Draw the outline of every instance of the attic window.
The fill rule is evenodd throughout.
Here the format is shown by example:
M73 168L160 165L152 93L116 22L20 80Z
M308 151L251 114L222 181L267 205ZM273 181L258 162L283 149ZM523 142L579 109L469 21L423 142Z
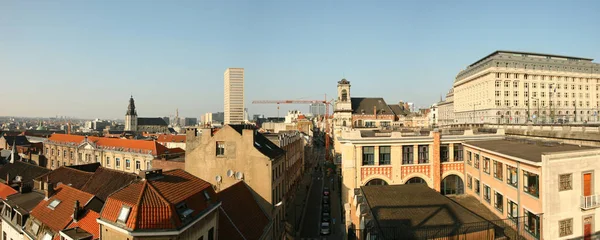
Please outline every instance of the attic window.
M61 201L57 199L55 199L48 205L48 209L49 208L53 210L61 203Z
M120 211L118 216L117 221L122 223L126 223L130 212L131 211L131 207L127 206L122 206L122 207Z

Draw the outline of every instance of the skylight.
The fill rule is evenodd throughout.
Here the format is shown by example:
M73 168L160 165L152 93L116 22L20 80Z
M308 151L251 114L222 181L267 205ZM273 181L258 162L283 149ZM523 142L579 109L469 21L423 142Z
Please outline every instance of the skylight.
M119 222L126 223L130 212L131 211L131 207L126 206L122 206L122 207L119 213L117 220Z
M48 205L48 209L49 208L53 210L61 203L61 201L57 199L55 199Z

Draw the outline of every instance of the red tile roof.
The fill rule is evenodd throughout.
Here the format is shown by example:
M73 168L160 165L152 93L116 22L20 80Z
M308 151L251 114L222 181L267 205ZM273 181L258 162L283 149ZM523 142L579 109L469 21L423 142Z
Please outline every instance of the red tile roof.
M18 191L17 191L11 187L5 184L1 183L0 184L0 198L4 200L6 200L7 197L14 194L18 193Z
M216 193L209 183L186 172L180 169L176 169L169 171L165 171L162 178L138 181L120 190L109 196L100 214L101 219L111 222L116 223L120 211L123 205L131 207L129 216L125 225L127 229L133 230L148 229L180 229L183 225L179 216L175 209L176 205L184 202L189 209L193 210L191 217L192 219L196 217L209 206L204 196L204 190L208 193L213 203L216 202Z
M67 228L66 229L78 227L93 235L93 239L99 239L99 225L96 220L97 219L99 218L99 213L96 212L92 210L88 210L81 218L79 221L75 222L71 222Z
M174 142L185 143L186 141L186 135L180 135L166 134L162 134L160 135L156 135L158 143L159 142Z
M256 200L253 196L248 186L242 181L241 181L219 192L218 196L221 201L222 210L219 217L219 238L224 239L229 239L233 240L237 239L259 239L263 234L265 229L269 223L269 219L265 213L258 204ZM244 238L241 237L239 233L240 231L243 234ZM239 231L239 232L234 228L234 224Z
M109 138L103 137L98 137L88 136L87 139L89 142L94 144L100 147L111 147L122 148L126 151L151 151L151 155L159 155L164 154L164 152L169 149L155 141L138 140L128 139ZM72 143L79 144L84 142L87 137L79 135L57 134L53 134L48 140L50 141L62 143Z
M76 189L66 185L62 184L55 189L56 191L54 195L47 200L42 200L31 212L31 216L32 216L56 232L64 229L72 220L73 211L76 199L77 199L82 207L86 205L94 196L93 195ZM47 206L54 201L56 199L61 201L53 210Z

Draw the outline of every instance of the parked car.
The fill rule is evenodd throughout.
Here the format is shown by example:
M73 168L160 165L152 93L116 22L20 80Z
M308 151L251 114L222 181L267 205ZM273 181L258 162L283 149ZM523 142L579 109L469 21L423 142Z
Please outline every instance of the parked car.
M326 212L322 213L322 222L330 222L331 218L330 220L330 213Z
M330 193L329 188L328 187L324 187L323 190L323 194L324 196L328 196Z
M323 204L329 204L330 203L329 198L329 196L324 196L323 199Z
M322 222L321 225L321 235L329 235L330 233L330 226L329 222Z
M331 212L330 211L330 207L329 204L324 204L322 208L322 212L327 213Z

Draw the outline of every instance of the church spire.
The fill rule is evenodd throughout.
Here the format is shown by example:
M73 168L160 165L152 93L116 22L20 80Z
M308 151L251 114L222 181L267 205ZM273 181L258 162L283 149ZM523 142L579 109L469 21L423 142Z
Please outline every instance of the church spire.
M126 114L126 115L130 115L137 116L137 112L136 112L134 100L132 96L131 95L129 102L128 108Z

